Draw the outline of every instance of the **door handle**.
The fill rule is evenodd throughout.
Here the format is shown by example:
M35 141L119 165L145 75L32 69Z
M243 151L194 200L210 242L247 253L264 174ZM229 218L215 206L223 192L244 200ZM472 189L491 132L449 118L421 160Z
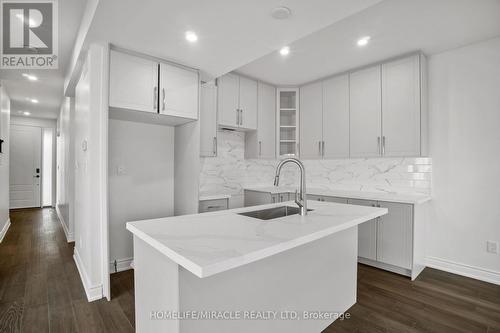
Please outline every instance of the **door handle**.
M163 94L162 103L162 110L165 110L166 104L165 99L166 97L165 88L162 88L162 96Z
M156 110L158 109L158 87L155 86L154 88L153 95L153 109Z

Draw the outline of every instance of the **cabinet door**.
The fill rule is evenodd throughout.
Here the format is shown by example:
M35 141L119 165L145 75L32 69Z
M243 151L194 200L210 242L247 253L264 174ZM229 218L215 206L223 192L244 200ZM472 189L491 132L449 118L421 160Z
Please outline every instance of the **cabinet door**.
M257 81L244 77L240 77L239 82L239 98L240 120L240 127L246 129L254 130L257 129Z
M200 155L211 157L216 156L217 152L217 87L212 83L206 83L201 86L200 95Z
M259 82L258 87L258 125L257 129L258 145L257 149L259 158L268 159L274 159L276 156L275 150L276 146L276 89L272 86Z
M332 202L346 204L348 203L348 199L344 198L337 197L325 196L323 197L324 201L328 202Z
M406 204L384 202L380 202L380 207L388 208L388 214L380 217L379 220L377 235L377 261L396 266L411 269L412 258L413 212L413 206Z
M323 139L322 126L323 118L322 93L322 81L304 86L300 88L300 157L303 159L318 159L322 158L322 143Z
M119 52L111 49L110 58L110 79L109 104L111 107L124 108L138 111L153 112L158 112L157 106L158 98L158 64L149 60Z
M381 87L380 66L374 66L350 74L350 157L371 157L380 156L381 128Z
M327 159L338 158L344 158L349 157L349 80L348 75L342 75L323 81L323 139L324 143L323 152L323 157Z
M175 116L192 119L198 119L198 108L199 102L198 98L199 86L198 72L185 69L172 65L161 63L160 66L160 114Z
M373 219L358 225L358 256L361 257L373 260L377 260L377 229L378 219ZM378 203L376 201L362 200L352 199L348 199L349 204L364 206L374 206Z
M218 124L224 126L237 127L239 123L238 108L239 110L239 76L232 74L227 74L217 79L218 87Z
M387 63L382 65L382 126L383 130L382 137L382 150L385 156L420 156L421 152L420 147L420 73L419 56L416 55L411 57Z

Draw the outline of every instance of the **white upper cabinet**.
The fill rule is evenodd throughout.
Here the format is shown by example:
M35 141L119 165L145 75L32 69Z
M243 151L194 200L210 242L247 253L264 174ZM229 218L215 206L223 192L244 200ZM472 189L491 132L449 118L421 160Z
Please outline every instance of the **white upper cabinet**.
M110 80L109 103L110 107L122 108L155 113L158 112L158 63L154 62L150 60L111 50L110 61Z
M323 136L322 130L323 126L323 87L322 82L318 82L303 86L300 89L300 157L303 159L317 159L322 158Z
M272 159L276 158L276 123L276 88L270 85L258 81L258 105L257 110L258 114L257 121L257 130L247 132L245 136L245 158L251 158Z
M420 72L419 55L414 56L382 64L382 122L383 126L382 139L382 154L385 156L420 156L421 152L420 146L421 138L420 100L421 96L420 87Z
M165 115L194 119L198 119L198 108L199 102L198 98L199 88L198 72L189 70L168 64L160 63L160 94L159 113Z
M212 157L217 155L217 86L213 83L206 83L202 85L201 84L200 93L200 155L205 156Z
M350 74L350 157L373 157L380 156L381 152L381 127L381 66L377 65Z
M219 125L227 127L254 130L257 128L257 82L253 80L231 73L222 76L218 80L218 121Z
M257 129L257 102L258 98L257 85L257 81L241 76L240 75L239 82L239 100L240 118L240 122L239 127L246 129L253 130Z
M349 78L347 74L334 77L323 82L323 157L326 159L341 158L345 158L349 157Z

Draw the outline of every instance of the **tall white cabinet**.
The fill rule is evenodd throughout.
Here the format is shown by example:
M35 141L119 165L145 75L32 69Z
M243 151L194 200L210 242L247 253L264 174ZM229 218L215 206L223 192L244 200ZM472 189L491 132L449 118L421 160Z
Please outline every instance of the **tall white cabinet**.
M421 156L427 154L426 143L426 93L423 88L425 76L425 58L419 54L399 59L350 73L350 157L407 156Z
M349 79L348 75L341 75L323 81L305 85L300 88L300 154L301 158L306 159L337 158L345 158L349 156Z
M217 87L214 82L209 82L201 85L200 92L200 156L209 157L213 157L217 155Z
M248 78L234 73L229 73L217 79L218 89L218 123L220 126L245 130L257 130L257 81Z
M246 133L245 144L245 158L249 158L272 159L276 158L276 89L274 86L258 81L257 131L249 131Z

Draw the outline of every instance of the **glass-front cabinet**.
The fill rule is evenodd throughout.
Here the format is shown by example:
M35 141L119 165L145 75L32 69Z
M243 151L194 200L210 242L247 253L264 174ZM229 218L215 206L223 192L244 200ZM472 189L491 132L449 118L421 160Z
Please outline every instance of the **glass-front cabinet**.
M279 157L298 156L299 152L298 150L299 144L298 140L299 136L299 130L298 126L299 120L299 104L298 97L299 99L298 89L294 88L277 88L277 121L278 127L277 131L278 135L277 142L277 149Z

